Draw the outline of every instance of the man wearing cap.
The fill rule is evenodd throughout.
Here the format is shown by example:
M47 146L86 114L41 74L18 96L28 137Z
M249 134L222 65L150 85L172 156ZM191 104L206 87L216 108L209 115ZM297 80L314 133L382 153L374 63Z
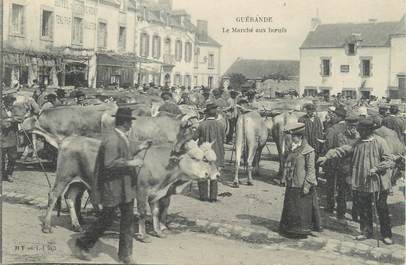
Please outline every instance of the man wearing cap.
M378 109L378 113L375 118L379 123L380 124L382 124L383 119L387 116L388 116L388 109L389 109L387 105L381 104L383 105L380 105Z
M359 121L357 128L361 138L352 145L346 145L333 149L329 150L325 156L319 158L318 163L324 164L327 160L349 156L351 157L351 185L353 191L356 195L360 219L360 227L362 235L356 237L355 240L364 240L373 237L373 218L372 205L375 200L380 224L380 230L384 244L392 244L392 240L391 223L387 201L391 184L391 180L386 171L394 167L393 156L390 155L389 148L383 138L373 134L375 127L374 123L371 118L366 118Z
M133 264L135 263L132 257L134 226L133 222L134 194L133 187L136 183L134 168L142 166L143 161L132 157L136 154L131 154L130 143L127 134L131 127L134 119L130 108L119 108L115 116L115 129L103 136L102 142L99 150L98 159L100 164L98 180L93 189L95 202L101 204L103 208L98 218L89 228L83 236L76 240L76 244L78 251L78 257L85 260L90 260L90 256L89 251L103 234L113 223L116 208L119 208L121 213L119 242L118 257L121 262L128 264ZM147 142L139 147L138 152L149 147L151 142Z
M316 156L318 156L321 151L321 145L317 139L323 139L323 126L321 120L315 114L316 108L314 104L307 104L305 107L306 111L306 115L303 116L298 119L298 122L306 124L305 125L305 137L309 145L315 150Z
M317 199L316 189L317 183L315 172L315 154L314 150L307 142L305 136L305 124L301 123L287 124L286 129L287 136L291 136L291 147L284 162L284 168L283 177L286 184L286 189L282 214L280 224L280 232L288 237L301 238L305 238L311 234L311 230L315 228L317 229L321 228L313 226L320 226L319 220L315 220L314 214L315 210L314 199Z
M388 128L393 130L397 133L400 140L405 146L406 144L406 137L405 133L406 127L405 120L398 115L399 113L399 107L396 105L391 105L389 111L390 111L390 115L389 115L382 120L382 125Z
M336 123L326 130L326 139L325 146L327 150L333 149L334 148L339 147L338 138L338 133L344 133L347 127L345 122L345 118L348 112L341 106L336 108L334 112L336 116L335 121ZM337 171L337 161L330 161L324 168L326 173L327 185L326 204L325 211L333 214L335 203L335 198Z
M197 132L197 137L199 141L199 145L208 142L213 143L212 147L217 156L216 164L220 172L222 167L224 166L224 152L225 130L223 124L216 119L217 117L218 106L213 103L209 103L206 107L205 112L206 116L205 120L200 123ZM206 181L198 182L199 191L200 199L203 201L207 201L213 202L217 201L217 189L218 185L217 180L210 180ZM208 189L210 183L210 192Z
M168 92L164 92L161 94L161 98L162 98L164 102L163 103L159 108L158 111L161 112L165 112L170 113L176 115L181 115L182 113L182 112L177 104L176 105L173 101L172 93Z
M338 159L337 164L336 184L337 188L337 199L336 197L337 205L337 218L340 222L345 223L345 215L347 208L346 203L347 199L351 193L351 157L345 157L347 158ZM337 136L337 143L338 147L346 145L353 145L359 138L359 134L357 130L357 126L359 118L355 113L347 113L347 116L345 120L346 128L344 132L339 132ZM357 201L353 198L352 214L352 218L354 221L358 221Z
M12 113L12 106L15 100L16 100L14 96L8 95L3 98L3 104L1 107L2 115L0 137L0 146L2 150L2 181L6 181L13 182L11 178L14 171L15 164L17 159L17 136L18 126L17 121L13 118Z
M79 90L77 90L75 94L74 95L74 96L76 100L76 104L81 106L85 106L87 105L85 101L86 97L85 93Z

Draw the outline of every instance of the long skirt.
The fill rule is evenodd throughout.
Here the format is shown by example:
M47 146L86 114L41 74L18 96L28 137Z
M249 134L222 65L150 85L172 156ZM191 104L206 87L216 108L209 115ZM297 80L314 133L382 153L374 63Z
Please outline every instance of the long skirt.
M302 193L302 189L300 188L286 187L283 209L280 224L280 230L281 234L288 236L295 237L307 236L311 233L312 223L312 217L313 197L314 189L310 189L310 192L306 195Z

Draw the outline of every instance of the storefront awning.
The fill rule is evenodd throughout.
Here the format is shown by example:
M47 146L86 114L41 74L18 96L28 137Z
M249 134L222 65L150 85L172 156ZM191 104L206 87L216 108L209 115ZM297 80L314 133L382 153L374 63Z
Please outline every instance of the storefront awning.
M136 67L138 63L139 64L155 64L162 65L163 63L159 61L137 56L133 54L126 54L104 53L97 53L97 65L107 66L128 67Z

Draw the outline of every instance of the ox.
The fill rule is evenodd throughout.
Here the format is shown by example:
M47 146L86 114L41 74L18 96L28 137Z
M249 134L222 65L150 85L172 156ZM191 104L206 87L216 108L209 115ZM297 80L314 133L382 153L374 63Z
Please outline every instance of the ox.
M241 160L241 156L245 147L246 152L245 156L248 167L248 179L247 184L252 186L252 175L258 172L261 155L263 148L268 140L271 138L275 143L277 148L279 159L279 172L278 174L281 178L283 170L283 156L287 144L285 143L284 130L286 124L296 121L305 114L304 112L294 111L275 112L270 114L271 119L267 118L264 119L257 111L252 111L244 114L240 114L237 120L236 131L235 150L236 154L235 173L233 184L234 187L239 187L239 169ZM322 121L325 120L326 112L318 112L317 114Z
M217 178L219 174L216 167L214 165L214 161L206 161L207 157L213 157L213 153L205 155L208 149L188 150L182 155L175 159L170 159L172 150L171 145L163 144L162 145L152 146L145 155L144 164L137 177L136 191L137 205L140 215L139 227L140 239L145 239L145 227L146 205L148 201L153 216L154 226L154 231L158 236L162 236L162 229L166 229L166 216L170 201L170 197L175 191L177 186L192 180L204 179L209 177ZM72 136L64 139L59 150L57 165L56 180L50 196L50 202L44 219L42 231L46 233L52 232L51 225L51 219L52 211L55 206L58 197L67 189L70 184L80 178L81 183L86 183L86 188L95 187L98 182L97 178L98 160L98 152L101 140L80 136ZM72 221L72 225L75 231L80 231L81 229L77 213L80 217L80 198L68 197L72 199L67 202ZM98 196L91 192L91 197ZM131 142L132 147L135 142Z

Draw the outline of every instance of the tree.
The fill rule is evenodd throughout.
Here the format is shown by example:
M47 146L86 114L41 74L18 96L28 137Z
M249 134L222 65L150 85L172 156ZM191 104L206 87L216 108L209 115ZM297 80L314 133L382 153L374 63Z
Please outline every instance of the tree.
M243 74L239 73L232 73L230 76L230 85L233 89L237 90L241 90L242 85L245 83L246 83L246 78Z

